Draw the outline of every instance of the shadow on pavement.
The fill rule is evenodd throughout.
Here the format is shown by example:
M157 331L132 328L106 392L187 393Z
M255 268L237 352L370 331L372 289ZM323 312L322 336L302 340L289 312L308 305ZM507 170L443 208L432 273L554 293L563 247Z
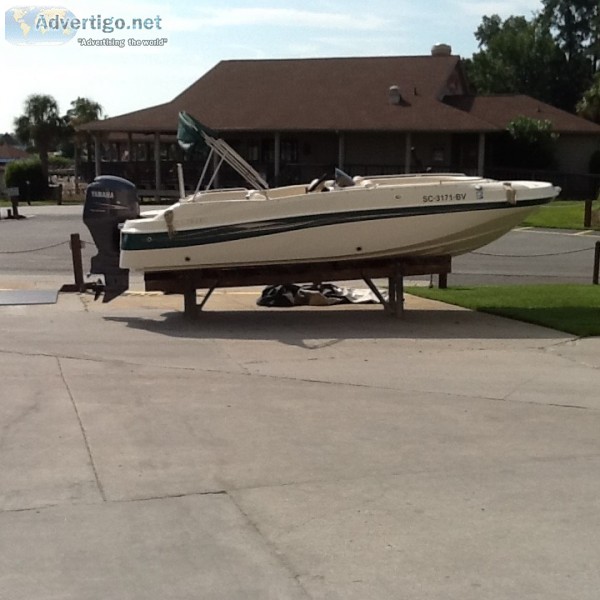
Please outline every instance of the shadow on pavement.
M423 339L527 339L549 341L560 341L572 337L561 332L500 317L469 311L439 308L435 310L407 310L402 318L391 317L378 307L376 310L363 308L346 310L333 308L321 309L269 309L255 311L239 310L202 312L196 320L190 320L180 311L164 312L157 318L151 315L111 316L102 317L108 322L121 323L130 328L178 338L201 339L277 340L287 343L303 345L302 340Z

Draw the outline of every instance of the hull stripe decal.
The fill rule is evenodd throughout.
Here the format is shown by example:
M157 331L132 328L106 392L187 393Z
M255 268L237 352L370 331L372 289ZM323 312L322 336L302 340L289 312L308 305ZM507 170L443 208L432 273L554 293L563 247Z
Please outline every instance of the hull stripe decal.
M483 203L423 206L362 210L290 217L230 225L218 226L179 231L170 239L166 232L141 233L123 232L121 238L121 249L127 251L150 250L205 245L283 233L297 230L365 221L476 211L506 209L516 208L506 202L483 202ZM550 198L519 201L517 207L529 207L541 205L549 202Z

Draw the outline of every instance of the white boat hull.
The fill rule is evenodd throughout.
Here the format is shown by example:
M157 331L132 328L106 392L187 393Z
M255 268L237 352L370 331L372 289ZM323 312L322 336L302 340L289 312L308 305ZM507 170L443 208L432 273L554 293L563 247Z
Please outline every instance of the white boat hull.
M304 193L304 188L279 188L262 194L244 191L215 192L201 196L201 200L182 201L166 211L155 213L149 218L127 221L122 228L120 267L128 269L150 271L353 260L397 256L456 256L483 246L506 233L540 205L556 196L560 190L550 184L535 182L513 182L509 185L477 178L424 176L420 178L377 178L367 184L323 193Z

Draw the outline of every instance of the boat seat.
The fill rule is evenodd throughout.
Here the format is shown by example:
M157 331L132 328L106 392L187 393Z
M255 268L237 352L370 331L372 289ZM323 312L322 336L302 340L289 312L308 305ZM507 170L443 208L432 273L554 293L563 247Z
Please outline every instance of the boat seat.
M375 187L376 185L372 180L364 178L365 177L359 176L354 176L353 179L355 186L369 189Z
M368 189L376 187L376 185L372 180L368 179L364 179L359 183L357 183L357 186Z
M250 190L246 195L246 199L256 201L262 201L266 200L266 195L257 190Z

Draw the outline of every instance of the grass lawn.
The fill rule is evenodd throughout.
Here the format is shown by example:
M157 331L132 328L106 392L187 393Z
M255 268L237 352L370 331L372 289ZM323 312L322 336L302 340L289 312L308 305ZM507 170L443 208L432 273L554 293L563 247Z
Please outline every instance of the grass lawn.
M498 315L544 326L583 337L592 336L600 336L600 286L586 285L553 285L486 286L478 287L462 287L443 289L412 287L405 289L408 293L460 306L479 311Z
M584 229L584 207L585 203L582 201L554 201L542 207L520 224L524 226L547 228L574 229ZM592 207L593 212L600 209L600 201L595 201Z

